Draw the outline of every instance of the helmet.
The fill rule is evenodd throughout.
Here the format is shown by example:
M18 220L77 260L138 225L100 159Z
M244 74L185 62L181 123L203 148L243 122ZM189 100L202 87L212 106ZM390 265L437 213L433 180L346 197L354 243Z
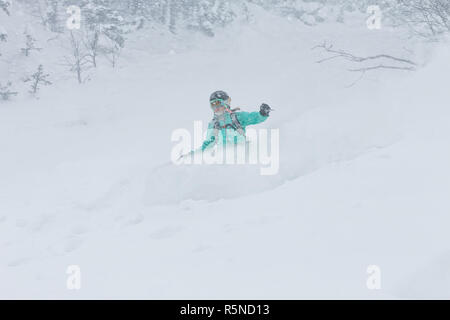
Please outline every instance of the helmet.
M210 98L210 102L213 102L215 100L221 100L226 101L230 98L228 94L226 92L222 91L215 91L215 92L211 94Z

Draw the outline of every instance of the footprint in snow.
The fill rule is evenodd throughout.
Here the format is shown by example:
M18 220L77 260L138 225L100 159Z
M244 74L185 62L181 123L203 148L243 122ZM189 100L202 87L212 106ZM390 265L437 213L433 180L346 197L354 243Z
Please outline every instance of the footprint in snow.
M74 226L71 230L71 234L74 235L81 235L86 233L90 230L85 226L81 225L77 225L79 226Z
M42 230L47 224L51 222L51 220L52 216L48 215L42 215L33 223L31 227L33 232L38 232Z
M27 257L22 257L24 258L19 258L15 259L8 263L8 266L11 267L17 267L22 265L28 263L31 259Z
M16 227L21 228L23 228L27 226L28 224L28 222L26 220L22 219L17 219L16 222Z
M207 251L213 247L206 245L200 245L198 246L191 251L195 253L200 253L206 251Z
M182 228L178 226L174 227L165 227L158 230L150 234L150 238L155 239L161 239L168 238L178 233L182 230Z
M233 232L236 227L235 225L227 224L223 226L223 228L224 232L228 233Z
M63 239L59 240L53 244L48 246L47 249L52 255L57 256L62 256L66 254L68 254L76 250L81 247L84 241L83 240L80 236L70 236Z
M73 237L75 238L68 239L64 245L64 249L65 253L69 253L74 251L80 247L82 246L83 241L81 238Z
M126 220L122 225L124 227L136 225L142 223L144 220L144 216L140 214Z
M283 219L281 218L283 217L271 216L263 216L256 218L247 220L246 223L246 224L253 225L264 225L277 222Z

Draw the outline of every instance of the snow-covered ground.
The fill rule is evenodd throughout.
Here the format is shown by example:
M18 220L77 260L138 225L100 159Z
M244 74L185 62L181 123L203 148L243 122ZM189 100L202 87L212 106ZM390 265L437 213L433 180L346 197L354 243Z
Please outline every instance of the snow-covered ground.
M261 12L251 25L228 27L212 38L191 35L187 40L171 39L147 30L133 36L115 69L103 66L81 87L68 74L54 76L54 85L42 90L39 100L24 96L0 105L0 298L239 298L289 299L308 298L450 298L450 173L449 48L442 44L431 53L399 31L366 29L364 19L348 25L324 24L313 28ZM260 176L258 167L161 166L170 159L172 131L179 128L193 129L194 120L210 121L211 115L208 103L209 93L220 88L231 93L233 106L255 112L263 101L277 109L261 127L280 129L280 170L278 175ZM340 60L317 64L323 53L310 49L326 40L359 55L387 53L426 62L415 72L385 70L368 73L358 81L360 74L347 71L349 64ZM79 265L82 276L81 290L66 289L68 265ZM366 285L368 265L381 267L381 290L369 290ZM9 65L0 72L13 76L19 67ZM37 53L52 63L57 55L51 53Z

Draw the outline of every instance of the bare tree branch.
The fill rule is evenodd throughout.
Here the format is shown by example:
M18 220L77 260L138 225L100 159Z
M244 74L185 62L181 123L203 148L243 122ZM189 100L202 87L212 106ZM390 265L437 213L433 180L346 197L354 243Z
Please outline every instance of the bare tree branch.
M400 70L411 71L415 71L415 68L411 67L402 67L396 66L380 65L376 65L378 66L373 66L361 68L353 69L348 69L348 71L353 72L363 72L380 69L389 69Z
M312 48L313 49L321 48L327 52L335 54L335 55L316 61L318 63L323 63L323 62L338 58L343 58L350 61L357 62L362 62L370 60L382 59L383 58L393 60L398 62L405 63L415 66L418 64L410 60L402 58L398 58L390 55L384 54L379 54L374 56L362 57L356 56L342 50L334 50L333 45L324 43L322 45L318 45Z
M364 57L354 55L346 51L342 50L333 49L333 45L325 42L324 43L313 47L312 50L321 49L327 53L332 54L331 56L315 61L319 64L336 59L341 58L354 64L358 64L361 66L347 69L350 72L359 72L362 74L356 80L346 87L348 88L352 87L363 78L368 71L379 70L388 70L415 71L418 64L409 59L401 58L386 54L381 54ZM379 64L366 66L367 62L375 62ZM386 61L387 60L391 62L389 64L385 64L380 61Z

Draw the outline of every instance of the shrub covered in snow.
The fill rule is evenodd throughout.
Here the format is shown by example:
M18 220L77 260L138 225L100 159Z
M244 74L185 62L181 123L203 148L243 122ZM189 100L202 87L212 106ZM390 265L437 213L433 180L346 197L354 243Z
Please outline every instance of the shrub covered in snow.
M15 96L19 93L17 92L16 92L11 89L12 85L12 83L10 82L8 82L4 85L3 86L1 82L0 85L0 98L3 100L8 100L13 96Z
M10 15L10 11L9 9L11 5L11 1L9 0L0 0L0 9L8 15Z
M28 77L24 79L24 82L29 82L31 85L30 91L28 91L32 94L36 94L42 85L49 85L53 84L48 80L49 74L44 73L43 66L39 65L37 71Z

